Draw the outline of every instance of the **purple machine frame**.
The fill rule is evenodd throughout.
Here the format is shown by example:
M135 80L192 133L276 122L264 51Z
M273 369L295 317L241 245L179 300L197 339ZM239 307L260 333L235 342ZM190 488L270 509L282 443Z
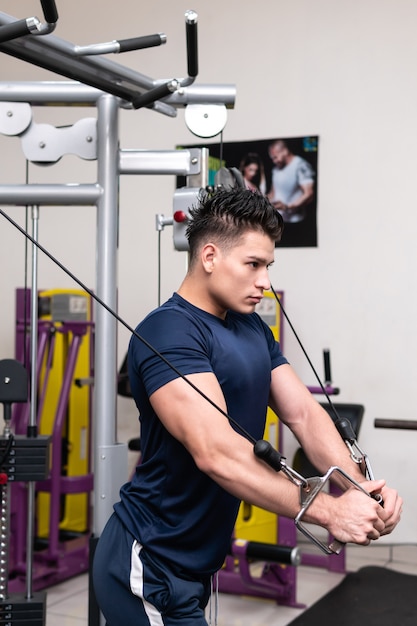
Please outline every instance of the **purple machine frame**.
M80 346L83 338L91 329L92 322L71 321L61 323L59 332L72 334L66 358L64 376L55 413L53 431L51 435L52 452L51 457L51 471L48 479L36 483L36 490L50 493L49 530L47 544L40 549L34 549L33 588L38 590L57 583L88 570L88 562L90 530L70 538L61 538L59 528L62 496L66 494L85 493L90 494L93 489L93 476L90 466L87 474L80 476L62 476L62 443L66 421L70 389L74 382L74 373ZM24 590L26 574L26 539L28 514L26 484L19 482L11 482L11 522L9 580L9 591L20 592ZM45 363L45 374L42 389L39 389L37 415L41 414L44 403L49 373L54 353L56 330L52 321L38 320L38 347L36 368L38 387L40 382L41 364ZM16 295L16 359L24 363L25 356L30 354L29 344L30 334L26 332L25 313L30 308L31 290L18 289ZM15 405L12 418L14 433L26 435L29 417L29 403ZM91 458L91 418L89 420L89 463ZM89 512L87 527L91 528L91 521ZM92 375L92 362L89 369Z
M296 567L300 564L322 567L334 572L345 572L345 551L343 550L338 554L328 555L312 553L299 553L297 547L297 531L294 520L277 515L277 537L279 544L263 544L262 557L257 564L263 561L263 567L255 573L256 568L251 566L252 559L248 553L252 543L237 537L232 541L230 553L218 575L219 591L238 595L247 595L275 600L278 604L299 608L305 606L297 602L297 576ZM328 395L336 395L340 390L332 385L331 380L329 351L325 350L324 355L325 382L324 389ZM280 322L280 343L283 344L283 329L284 315L278 303ZM309 391L315 395L323 394L323 389L319 386L308 386ZM281 422L279 422L279 441L282 441L283 434ZM282 303L284 296L283 291L278 291L279 297ZM265 323L271 323L266 318ZM255 554L252 560L257 560Z

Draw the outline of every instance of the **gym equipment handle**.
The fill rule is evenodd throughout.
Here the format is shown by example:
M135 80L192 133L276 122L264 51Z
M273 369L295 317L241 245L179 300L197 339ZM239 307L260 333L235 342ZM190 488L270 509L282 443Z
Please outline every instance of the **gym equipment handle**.
M151 35L131 38L118 41L119 45L119 50L122 54L122 52L137 50L151 47L155 47L160 45L166 41L166 38L160 34L155 34Z
M194 11L190 10L185 13L186 21L186 32L187 52L188 72L188 76L192 78L196 77L198 73L198 56L197 33L197 15Z
M239 556L243 550L245 558L278 563L296 566L300 564L301 558L300 551L298 547L271 544L246 540L236 539L232 541L230 553L235 556Z
M374 421L374 426L377 428L399 429L412 430L417 430L417 420L386 419L380 418L376 418Z
M149 105L155 102L160 99L165 97L171 94L173 90L173 83L177 81L169 81L150 90L133 99L132 102L134 109L138 109Z
M49 24L58 22L58 13L56 5L54 0L41 0L42 9L45 19Z
M298 565L300 561L299 549L291 546L273 545L257 542L249 541L247 547L246 554L248 558L263 560L292 565Z
M264 461L272 468L278 472L282 469L282 455L276 450L273 447L268 441L264 440L258 440L254 446L254 452L256 456L260 459Z
M342 438L345 442L347 441L352 444L356 441L356 436L350 421L346 418L340 418L334 423L337 429Z
M324 349L323 351L324 367L324 377L325 383L331 383L332 379L331 375L330 356L330 350L328 349Z

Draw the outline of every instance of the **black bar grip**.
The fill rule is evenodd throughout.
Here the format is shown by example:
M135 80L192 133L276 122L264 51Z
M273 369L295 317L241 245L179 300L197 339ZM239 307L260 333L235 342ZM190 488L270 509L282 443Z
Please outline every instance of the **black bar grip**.
M30 34L30 30L26 19L22 19L0 27L0 43L6 42L26 35Z
M158 46L162 44L167 40L159 34L151 35L138 37L121 40L118 41L120 48L120 52L123 52L148 48Z
M334 423L337 429L342 438L352 444L356 441L356 436L350 421L346 418L340 418Z
M152 89L147 92L136 97L132 100L132 104L135 109L138 109L142 107L145 107L168 95L172 93L170 87L170 83L165 83Z
M331 375L330 356L330 352L328 349L324 349L323 351L324 367L324 379L326 383L331 383L332 379Z
M273 447L268 441L264 440L258 440L254 445L254 453L257 457L265 462L272 468L278 472L282 469L282 455L276 450Z
M229 552L233 556L240 556L244 555L245 558L279 563L291 565L299 565L301 558L300 551L298 547L270 544L246 540L242 540L237 538L232 541Z
M58 13L56 5L54 0L41 0L41 3L44 16L47 23L52 24L56 23L58 20Z
M249 541L246 550L246 556L253 559L269 561L279 563L291 565L298 565L300 560L297 547L268 544L259 542Z
M399 429L412 430L417 430L417 421L415 420L388 419L376 418L374 421L374 426L377 428Z
M197 30L197 14L193 11L187 11L185 15L186 17L186 32L188 76L194 78L198 75L198 53Z

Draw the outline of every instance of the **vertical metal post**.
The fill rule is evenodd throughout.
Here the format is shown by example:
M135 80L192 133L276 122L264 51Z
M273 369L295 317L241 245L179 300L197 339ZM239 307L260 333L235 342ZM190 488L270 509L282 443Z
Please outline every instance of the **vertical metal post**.
M187 176L187 186L192 187L197 187L204 188L208 185L209 179L209 148L201 148L200 157L200 171L196 174L192 174Z
M95 314L94 380L94 408L93 412L94 450L94 495L93 534L90 543L89 626L104 625L104 616L100 613L94 594L91 575L92 560L97 541L112 511L112 506L117 499L120 487L127 477L127 446L116 444L117 432L117 322L103 307L97 306ZM117 310L117 260L118 238L118 185L119 176L118 165L119 157L118 134L118 99L109 95L102 95L97 102L98 183L103 191L97 203L96 281L96 294L113 310Z
M93 531L95 535L99 536L112 512L112 506L117 499L121 484L127 480L127 445L116 444L117 430L116 401L117 397L117 321L104 308L97 306L95 314L95 338L94 438L95 443L94 464L95 487L94 492L94 516ZM117 259L118 237L118 182L119 178L118 165L118 115L119 101L115 96L102 95L97 102L98 120L97 134L98 150L98 182L103 191L97 204L97 228L96 287L97 295L113 310L117 310Z

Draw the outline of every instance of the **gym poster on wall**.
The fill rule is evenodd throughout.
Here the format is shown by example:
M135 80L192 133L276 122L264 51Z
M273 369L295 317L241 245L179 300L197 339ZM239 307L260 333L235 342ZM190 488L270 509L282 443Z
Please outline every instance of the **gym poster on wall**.
M277 138L249 141L186 145L178 146L178 148L200 148L207 147L209 151L209 185L216 184L216 175L221 168L229 168L247 188L266 194L281 213L285 223L283 235L278 247L317 247L318 146L318 136L303 136L305 137ZM184 179L178 178L177 184L180 188L186 184Z

